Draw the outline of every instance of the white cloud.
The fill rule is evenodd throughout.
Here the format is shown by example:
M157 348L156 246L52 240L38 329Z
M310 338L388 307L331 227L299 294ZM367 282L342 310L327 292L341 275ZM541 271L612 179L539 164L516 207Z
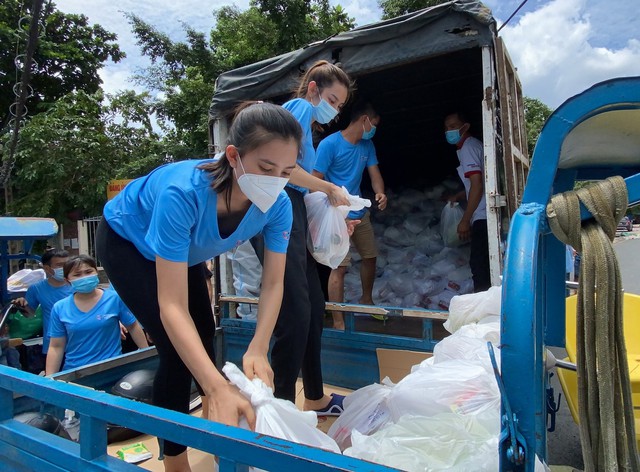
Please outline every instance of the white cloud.
M640 75L640 40L636 38L628 38L625 44L619 47L602 45L596 46L596 37L603 38L604 34L596 35L595 30L603 31L605 25L610 35L617 26L607 22L605 17L592 15L597 2L590 2L586 0L552 0L537 10L524 14L517 23L505 27L501 32L511 56L518 70L525 95L535 98L554 108L570 97L603 80L621 76ZM638 35L638 30L632 30Z
M137 70L149 64L149 60L142 55L124 13L133 13L174 40L181 40L185 37L183 23L197 30L208 33L214 26L212 11L226 5L236 4L240 9L248 8L249 0L222 1L216 0L203 3L199 0L155 0L151 1L127 0L70 0L56 0L55 4L59 10L65 13L83 14L88 17L91 24L99 24L109 31L117 34L119 47L128 56L116 64L108 62L100 72L103 82L103 89L108 93L113 93L119 90L128 89L143 90L131 82L131 77Z
M525 95L538 99L555 108L568 98L603 80L619 76L640 75L640 15L637 0L616 0L614 9L610 0L529 0L522 10L501 32L521 79ZM248 7L249 0L215 0L203 3L199 0L81 0L56 0L59 10L69 13L82 13L88 16L91 23L97 23L118 35L118 43L128 57L118 64L108 64L101 72L105 90L110 93L127 88L137 88L128 80L135 70L148 65L148 60L142 56L123 12L132 12L175 40L182 40L184 36L183 22L201 32L209 32L214 25L212 11L226 5L236 4L242 11ZM381 15L377 0L329 0L332 5L340 4L359 26L378 21ZM517 8L522 0L486 0L487 5L493 8L499 26Z

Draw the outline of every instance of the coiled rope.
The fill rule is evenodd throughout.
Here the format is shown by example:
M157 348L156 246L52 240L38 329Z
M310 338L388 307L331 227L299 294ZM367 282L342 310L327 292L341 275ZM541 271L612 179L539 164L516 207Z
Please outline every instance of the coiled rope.
M551 229L558 239L576 249L581 255L581 262L577 300L576 326L579 426L585 472L621 471L640 472L629 375L623 327L622 290L620 271L612 243L618 223L627 210L628 196L624 178L611 177L578 190L555 195L547 207L546 212ZM582 223L580 216L581 201L594 217Z

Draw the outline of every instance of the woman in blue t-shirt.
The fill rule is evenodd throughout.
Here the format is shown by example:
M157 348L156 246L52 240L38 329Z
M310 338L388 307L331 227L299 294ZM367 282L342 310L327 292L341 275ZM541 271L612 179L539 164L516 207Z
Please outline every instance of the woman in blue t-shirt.
M321 346L325 301L315 260L307 249L308 225L304 196L308 190L327 193L331 205L344 205L349 203L344 192L340 187L311 175L316 159L312 129L315 123L328 124L336 117L348 98L351 84L349 77L341 68L326 61L318 61L309 68L301 78L295 98L283 104L284 108L290 111L301 125L304 135L302 152L298 162L299 166L286 189L292 204L293 212L293 224L287 253L283 302L274 333L275 341L271 356L275 377L275 396L294 401L296 381L301 370L304 389L304 410L315 410L320 415L339 415L342 411L342 396L334 394L330 396L324 393L321 363Z
M285 259L291 226L291 203L283 190L295 166L301 143L301 128L293 116L281 107L266 103L255 103L240 109L229 129L227 147L217 159L183 161L159 167L148 175L130 182L104 209L104 217L97 230L96 243L99 258L114 287L151 336L158 350L159 366L154 384L154 404L180 412L188 413L192 375L196 380L203 398L204 417L229 425L237 425L239 416L245 416L251 426L255 425L255 415L248 400L219 373L214 364L213 341L215 325L205 278L203 262L232 249L260 232L264 235L266 249L258 319L255 334L243 358L243 370L249 378L258 377L272 387L274 376L267 357L270 339L282 299ZM189 470L185 446L165 440L165 469L170 470Z
M96 261L88 255L81 255L72 258L64 264L63 275L71 286L73 294L55 303L51 312L49 331L51 338L46 360L46 375L60 372L63 356L65 370L77 368L114 357L121 354L120 322L126 327L139 348L149 347L145 335L140 325L115 291L98 288L99 282Z

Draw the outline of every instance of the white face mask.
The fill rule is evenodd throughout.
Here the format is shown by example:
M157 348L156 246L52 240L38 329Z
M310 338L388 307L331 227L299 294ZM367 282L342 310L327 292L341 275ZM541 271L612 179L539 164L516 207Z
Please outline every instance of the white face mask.
M236 173L238 184L241 190L250 201L254 204L265 214L276 201L278 196L288 182L288 178L261 175L246 173L239 155L238 160L243 171L243 175L238 178Z

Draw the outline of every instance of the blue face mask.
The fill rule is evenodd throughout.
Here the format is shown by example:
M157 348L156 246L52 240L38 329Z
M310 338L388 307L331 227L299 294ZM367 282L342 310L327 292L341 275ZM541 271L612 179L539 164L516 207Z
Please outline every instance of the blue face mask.
M369 140L373 138L377 129L376 126L372 125L371 121L369 120L370 126L371 124L371 129L368 131L365 130L364 123L363 126L363 130L362 139L367 140Z
M458 143L460 141L461 137L460 133L460 129L456 129L458 130L449 130L445 132L445 136L448 143L454 145Z
M338 111L334 108L325 100L318 94L320 101L318 105L313 105L313 117L318 123L322 124L326 124L333 120L337 115Z
M54 274L53 273L52 278L56 280L61 282L65 280L64 277L63 268L55 268L54 270L53 268Z
M90 293L98 287L99 281L98 275L95 274L84 277L72 280L70 282L74 292L85 293Z

